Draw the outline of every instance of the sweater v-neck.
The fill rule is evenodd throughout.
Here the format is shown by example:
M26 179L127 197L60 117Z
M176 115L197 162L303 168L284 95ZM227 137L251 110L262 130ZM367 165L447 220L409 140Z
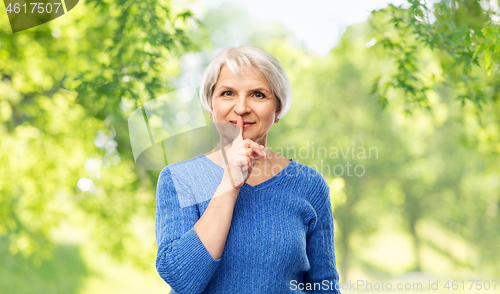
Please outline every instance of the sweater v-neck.
M263 182L253 186L246 183L240 188L245 190L254 191L259 190L267 187L275 183L281 179L289 173L296 163L293 159L289 159L290 163L284 168L279 172L270 178ZM224 173L224 168L223 168L214 162L202 153L197 156L202 158L208 165L214 169L219 173Z

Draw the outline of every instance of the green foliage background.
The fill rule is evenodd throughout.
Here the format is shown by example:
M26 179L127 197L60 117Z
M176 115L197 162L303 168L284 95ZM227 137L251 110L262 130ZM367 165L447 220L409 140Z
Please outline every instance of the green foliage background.
M347 29L341 41L326 56L317 56L302 46L287 28L276 22L254 23L238 5L226 3L198 18L188 10L189 2L149 1L102 1L86 0L63 17L29 30L12 34L6 13L0 17L0 274L0 293L135 293L168 291L168 287L155 273L156 246L154 236L155 190L158 171L140 170L133 161L126 121L132 111L146 102L179 87L181 78L190 75L183 66L185 56L196 56L201 62L197 74L201 74L215 52L234 43L260 46L278 58L291 78L294 100L291 110L271 131L268 145L286 156L322 171L330 186L336 229L337 262L343 280L360 278L392 279L414 271L459 278L497 278L500 273L500 218L499 43L498 31L499 11L495 1L440 1L433 5L413 0L400 7L392 6L373 12L367 22L353 25ZM285 152L292 145L295 149L325 147L328 152L320 156L304 156ZM363 177L331 170L333 166L364 166ZM77 183L82 178L91 178L96 188L86 192L78 190ZM347 148L355 148L355 153L343 155Z

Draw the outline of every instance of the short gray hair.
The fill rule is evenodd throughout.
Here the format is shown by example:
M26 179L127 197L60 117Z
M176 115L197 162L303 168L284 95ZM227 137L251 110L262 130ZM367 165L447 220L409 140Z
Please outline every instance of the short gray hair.
M241 77L239 65L245 64L256 74L254 67L261 71L267 80L273 93L278 98L278 105L279 113L277 117L279 119L283 117L290 109L292 100L292 93L289 79L285 71L277 59L261 48L254 46L245 45L238 47L228 47L219 52L213 60L209 64L202 78L200 92L200 100L202 105L207 111L211 111L211 100L214 90L215 85L219 76L222 66L226 65L236 77Z

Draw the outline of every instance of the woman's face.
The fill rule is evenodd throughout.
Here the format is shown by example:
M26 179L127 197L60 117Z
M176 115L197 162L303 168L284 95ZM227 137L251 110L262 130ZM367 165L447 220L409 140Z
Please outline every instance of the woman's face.
M273 94L270 86L261 71L255 68L257 74L254 74L246 65L240 67L241 73L241 78L235 77L225 64L221 69L218 79L214 88L214 92L212 98L212 116L215 123L229 123L236 125L238 114L242 116L244 124L243 140L248 138L260 144L265 145L267 134L278 114L278 103L277 99Z

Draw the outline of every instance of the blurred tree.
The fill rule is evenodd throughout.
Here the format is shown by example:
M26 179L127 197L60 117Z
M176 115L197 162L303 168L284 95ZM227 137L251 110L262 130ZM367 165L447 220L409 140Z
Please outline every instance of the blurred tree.
M286 45L273 44L270 51L275 52L290 76L294 95L294 104L289 114L272 129L269 137L271 146L283 146L286 156L318 169L329 181L335 220L338 227L336 234L337 255L342 279L347 279L348 270L357 267L382 278L412 270L427 271L433 268L422 256L423 249L430 248L459 268L471 268L492 274L499 271L497 264L491 257L496 251L491 245L494 239L498 243L499 216L496 212L500 202L497 193L490 192L496 185L493 179L498 178L498 154L490 149L478 150L475 144L464 143L482 132L478 122L473 119L476 112L469 107L461 108L461 103L452 97L453 86L445 84L428 88L425 93L428 109L415 108L405 113L404 91L388 91L387 99L388 103L384 112L370 91L372 80L395 69L389 64L394 55L372 39L380 33L374 25L380 26L385 22L376 14L370 18L371 25L365 24L354 25L348 28L338 46L325 57L312 58L299 50L287 49ZM376 257L363 257L361 253L371 236L383 230L387 220L398 222L394 226L404 229L412 241L413 249L405 254L412 256L412 262L399 269L394 269L376 261ZM471 245L479 260L467 259L454 253L449 244L441 244L435 241L436 236L422 225L428 221L457 235ZM475 197L461 186L472 174L478 179L491 178L488 187ZM420 50L417 56L423 70L434 70L440 66L440 56L429 50ZM308 149L308 154L286 152L287 146L297 150ZM361 176L355 175L354 167L362 165L364 172ZM335 192L336 183L343 183L343 193ZM483 225L480 230L472 225L480 218ZM496 129L490 129L490 133L484 133L479 136L495 136ZM396 249L389 239L385 245ZM326 148L327 152L319 151L319 147Z
M172 89L170 81L178 72L178 56L187 50L196 49L187 34L200 24L190 11L173 7L170 1L102 1L88 0L63 17L23 32L11 34L6 18L1 17L0 42L0 144L2 164L0 168L0 235L8 236L11 253L21 252L27 256L32 255L37 263L51 252L53 247L49 233L63 222L72 220L81 225L92 227L92 240L117 257L127 257L143 267L150 267L155 254L153 229L140 219L150 219L155 210L154 189L158 172L146 172L135 167L131 152L127 128L127 116L138 106ZM148 230L145 239L140 235Z
M370 23L375 32L373 40L381 45L384 52L393 56L392 69L377 76L372 91L383 106L393 103L410 116L421 105L436 116L436 112L445 113L461 124L463 130L453 129L453 133L440 132L441 136L458 144L444 147L448 150L441 156L450 168L441 181L437 181L433 189L427 192L434 194L436 199L449 205L453 202L454 207L443 211L435 216L444 227L451 228L480 248L480 258L468 265L476 268L483 261L498 272L499 268L491 242L499 242L493 230L498 230L498 210L500 203L498 196L487 191L498 184L492 179L486 187L477 188L475 197L471 195L470 186L464 186L472 177L477 182L473 185L482 186L486 178L498 179L498 162L500 150L500 73L500 41L498 37L500 26L500 12L499 1L457 0L444 0L431 4L426 1L408 0L406 4L397 7L390 4L387 8L372 13ZM431 99L437 93L446 104L446 108L434 109ZM427 57L430 49L437 63L432 64ZM455 107L451 96L461 103L461 108ZM461 145L469 150L458 152ZM407 190L406 195L415 195ZM481 219L480 224L475 222Z
M410 0L404 5L397 6L390 5L384 9L373 12L371 23L376 32L373 40L381 44L392 57L393 69L376 77L372 90L383 106L389 102L387 96L390 91L400 91L403 104L402 108L408 115L417 104L430 109L428 93L438 87L444 86L454 88L453 95L462 103L463 109L467 108L469 115L475 115L482 131L492 134L492 136L468 136L469 139L482 145L487 144L491 152L500 153L499 135L500 131L500 104L499 100L500 90L500 75L498 71L500 67L500 41L498 37L500 28L500 9L498 0L485 1L473 0L443 0L431 5L426 1ZM422 59L422 53L430 49L439 58L438 66L431 68L427 67Z
M457 96L464 104L466 100L472 101L480 110L483 104L491 100L495 101L498 95L498 90L487 92L473 85L474 81L478 81L476 74L473 70L474 66L484 68L489 76L497 73L500 65L499 53L500 43L498 39L500 15L500 9L497 1L459 0L442 0L430 6L427 1L410 0L404 5L397 6L390 5L384 9L372 13L384 22L373 27L379 32L375 37L395 58L397 69L390 79L382 83L375 83L375 89L380 95L381 102L386 103L386 95L389 88L404 90L406 102L427 106L426 91L435 79L432 72L422 71L419 65L418 53L427 48L434 50L440 55L446 83L455 84L462 83L465 90Z

